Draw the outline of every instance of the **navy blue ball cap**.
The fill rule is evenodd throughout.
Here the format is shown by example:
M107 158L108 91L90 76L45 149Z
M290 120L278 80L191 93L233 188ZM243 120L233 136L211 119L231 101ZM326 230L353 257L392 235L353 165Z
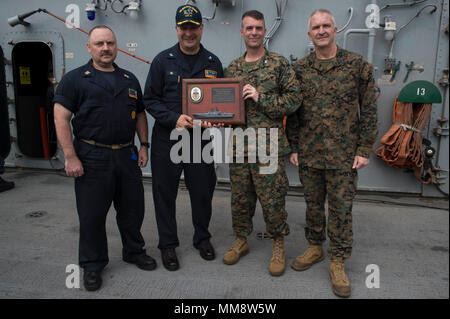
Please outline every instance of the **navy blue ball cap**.
M199 27L202 23L202 16L200 11L196 6L190 5L183 5L178 8L176 14L176 25L179 26L186 23L191 23Z

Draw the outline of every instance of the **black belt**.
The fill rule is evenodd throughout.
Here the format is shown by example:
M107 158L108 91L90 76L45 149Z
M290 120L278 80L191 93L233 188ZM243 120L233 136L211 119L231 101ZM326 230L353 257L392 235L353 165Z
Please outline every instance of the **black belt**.
M131 142L123 144L114 144L110 145L97 142L93 140L90 140L82 139L80 140L88 144L95 146L112 149L113 150L118 150L129 146L133 144L133 142Z

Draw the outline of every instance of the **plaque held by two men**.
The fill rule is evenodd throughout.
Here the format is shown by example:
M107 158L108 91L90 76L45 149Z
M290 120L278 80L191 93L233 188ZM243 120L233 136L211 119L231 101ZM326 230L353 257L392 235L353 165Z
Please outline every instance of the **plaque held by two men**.
M227 125L236 125L245 124L246 120L244 103L242 98L243 82L242 78L216 78L214 79L204 78L198 79L183 79L182 84L182 113L190 116L195 120L200 120L209 122L213 124L220 123Z

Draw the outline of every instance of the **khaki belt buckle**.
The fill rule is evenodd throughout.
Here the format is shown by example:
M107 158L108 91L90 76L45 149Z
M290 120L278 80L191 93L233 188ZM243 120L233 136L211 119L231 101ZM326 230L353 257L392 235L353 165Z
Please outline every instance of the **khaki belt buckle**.
M111 149L116 150L121 149L121 145L111 145Z

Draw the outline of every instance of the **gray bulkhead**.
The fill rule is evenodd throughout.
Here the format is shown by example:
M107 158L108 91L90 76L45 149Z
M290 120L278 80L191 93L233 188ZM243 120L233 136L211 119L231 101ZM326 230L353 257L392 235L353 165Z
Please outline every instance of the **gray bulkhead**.
M334 14L339 32L336 40L339 45L364 56L374 64L376 81L381 93L378 101L379 135L375 147L380 146L380 139L392 125L392 109L395 98L406 84L416 80L426 80L438 87L442 95L442 103L434 104L430 120L423 134L437 151L433 161L437 168L432 185L424 185L417 181L411 172L406 172L389 167L381 160L372 155L371 165L359 172L359 190L408 193L434 197L448 196L449 141L448 132L449 105L448 96L448 71L449 51L448 18L449 0L408 1L398 0L378 1L340 0L336 1L326 0L307 1L295 0L246 0L224 1L198 0L194 2L206 17L202 43L219 57L225 67L245 50L239 32L242 13L254 8L265 14L267 30L274 33L268 44L270 50L280 53L292 61L304 57L311 47L307 34L307 24L310 13L317 8L326 8ZM8 18L42 8L86 30L98 24L109 25L115 32L118 39L118 47L150 62L161 51L173 45L177 40L175 31L174 14L177 7L184 4L186 0L142 0L137 19L130 18L130 14L115 13L130 1L109 1L106 10L97 9L95 20L88 20L85 9L90 0L55 1L45 0L3 0L0 4L0 44L4 51L10 130L12 141L11 150L6 160L7 166L46 169L62 169L64 165L63 154L58 147L48 159L37 156L27 156L18 144L16 102L17 98L14 87L20 79L14 78L12 57L15 46L24 42L41 42L49 46L52 54L51 62L56 82L60 80L63 74L87 62L90 57L86 49L86 35L45 12L38 12L24 19L31 25L19 24L13 27L8 24ZM148 64L119 51L116 63L121 67L129 70L137 76L143 89L149 68ZM373 17L371 9L376 4L380 10L378 22L394 21L398 32L392 47L384 27L368 29L367 22ZM385 74L386 58L390 54L400 66L394 81L390 81L392 74ZM301 186L295 166L287 165L290 186ZM217 175L220 181L228 181L228 164L217 164ZM406 82L407 66L411 61L424 71L412 70ZM149 164L143 171L145 176L151 176L151 168ZM283 9L281 19L277 19L277 6ZM149 116L150 135L154 120ZM100 5L104 6L105 1L99 0ZM415 4L408 7L400 4ZM423 8L420 15L413 18ZM30 51L30 55L38 53Z

